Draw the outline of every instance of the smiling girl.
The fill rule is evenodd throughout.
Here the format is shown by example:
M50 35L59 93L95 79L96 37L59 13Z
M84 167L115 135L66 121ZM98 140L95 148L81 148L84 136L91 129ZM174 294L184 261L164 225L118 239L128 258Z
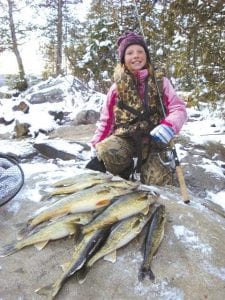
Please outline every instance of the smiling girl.
M91 141L92 147L93 160L87 166L87 168L103 171L108 171L123 178L128 179L132 173L140 174L141 183L163 185L172 183L172 173L169 164L163 163L167 158L170 140L178 133L186 120L187 116L184 102L177 95L168 78L154 72L153 68L150 62L150 55L146 44L142 36L134 32L125 32L117 41L120 64L116 68L114 74L114 82L108 92L107 97L101 112L99 125ZM164 107L163 109L159 99L159 89L163 102ZM165 109L166 116L162 113ZM136 166L133 165L136 160Z

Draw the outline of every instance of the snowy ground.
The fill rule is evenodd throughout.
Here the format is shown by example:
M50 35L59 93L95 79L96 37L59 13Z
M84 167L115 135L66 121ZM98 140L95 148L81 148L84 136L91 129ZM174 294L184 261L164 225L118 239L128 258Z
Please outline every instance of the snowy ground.
M160 189L155 186L148 189L158 191L161 195L161 200L167 207L168 220L164 240L154 261L153 267L157 275L157 279L154 285L147 282L142 283L138 282L136 273L142 259L139 250L139 241L132 242L125 251L121 251L116 264L111 265L101 262L91 273L86 285L80 286L72 279L61 292L61 299L112 299L156 299L160 300L209 299L223 300L225 275L224 254L224 244L223 239L225 228L224 219L208 210L198 202L197 196L189 206L184 204L177 189L170 188ZM6 300L17 299L41 299L35 295L34 290L42 285L48 284L59 275L61 271L59 265L69 259L73 242L69 240L55 241L40 253L29 247L18 253L0 261L0 278L1 282L0 299ZM22 160L21 165L25 175L25 183L23 188L13 200L0 208L1 246L13 239L15 232L14 224L26 219L35 209L44 206L39 202L42 196L41 190L59 178L66 177L88 171L83 168L90 157L90 152L85 150L81 152L83 160L72 160L66 161L55 159L44 159L39 157L29 160ZM180 142L181 138L187 139L190 146L202 146L209 142L215 142L225 147L225 123L220 115L221 110L211 111L207 105L199 104L200 109L194 108L188 108L189 121L185 124L177 140L176 148L181 162L193 154ZM3 98L0 102L1 109L0 116L25 120L31 125L31 132L35 132L42 126L47 129L60 127L47 112L52 106L48 104L32 105L30 114L12 113L11 108L15 104ZM3 153L13 153L22 157L33 151L33 143L47 140L46 135L19 140L10 138L15 124L5 126L0 124L0 136L10 136L0 140L0 148ZM64 83L65 101L57 105L59 110L71 111L71 115L75 116L81 109L98 109L105 96L89 92L91 101L87 103L83 94L77 90L73 96L68 92L69 88ZM225 159L212 156L200 160L201 166L206 174L212 175L221 182L225 181L224 167ZM214 187L209 185L206 191L207 199L218 204L225 210L225 190L215 191ZM68 150L68 144L62 139L57 139L61 149ZM79 145L73 144L72 152L80 151ZM202 150L198 147L194 156L200 155ZM75 101L76 105L74 110L72 105Z
M224 108L222 102L218 107L216 111L213 111L210 106L204 103L199 103L198 108L188 108L189 121L183 127L180 136L186 137L192 145L203 145L209 142L220 143L225 148L225 122L221 112ZM87 89L86 91L79 90L84 87L79 81L73 80L73 77L69 76L62 78L50 79L44 83L45 90L48 90L52 86L59 88L64 92L64 101L54 104L54 109L70 112L70 118L73 119L80 110L85 109L92 109L99 111L106 96ZM28 115L21 112L16 112L12 111L12 106L14 106L22 100L29 101L34 93L37 93L43 86L42 82L26 92L16 100L12 101L8 99L4 99L0 100L0 108L1 106L0 116L8 120L15 118L21 122L26 122L31 125L30 130L31 134L36 132L41 128L45 130L51 130L60 127L49 114L48 111L52 109L52 103L30 105L30 111ZM217 176L221 177L221 180L225 180L224 170L221 166L225 164L225 160L217 160L214 156L210 159L205 159L201 161L201 166L207 173L213 173ZM24 153L32 148L32 142L37 141L45 140L45 135L39 135L36 139L32 138L26 141L20 140L16 142L16 147L13 146L13 150L15 154ZM223 190L214 194L209 186L207 194L209 199L224 207L225 207L225 191ZM13 144L14 146L16 141L1 140L0 145L3 153L11 152ZM181 160L190 154L178 142L176 146L178 155ZM4 135L7 132L12 134L15 124L5 126L0 123L0 135ZM58 167L53 163L44 161L43 165L35 162L35 170L41 168L46 169L46 163L48 164L48 168L53 170ZM29 164L25 163L22 167L27 175L34 171L33 163ZM89 159L90 153L86 152L82 154L84 159ZM68 147L68 144L64 144L63 140L57 142L61 144L61 148ZM1 92L5 91L7 87L2 87ZM79 151L79 149L74 149L74 151ZM71 169L68 166L68 171Z

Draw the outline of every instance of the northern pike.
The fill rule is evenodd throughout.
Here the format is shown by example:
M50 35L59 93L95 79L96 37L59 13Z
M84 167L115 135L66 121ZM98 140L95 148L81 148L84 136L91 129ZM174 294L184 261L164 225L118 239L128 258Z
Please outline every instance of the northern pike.
M94 211L99 208L109 205L110 201L112 201L113 197L127 193L127 189L130 188L130 184L123 181L114 181L92 187L67 196L48 206L48 207L32 218L27 222L28 229L33 227L43 222L53 218L71 213L79 213L83 212Z
M115 259L110 261L115 263L116 255L116 250L126 245L141 233L143 229L149 220L151 216L151 209L147 215L140 213L136 215L132 216L121 221L112 226L111 231L105 243L88 261L83 268L79 271L78 275L79 279L79 283L83 283L89 270L95 262L104 257L108 259L108 254Z
M105 210L98 215L88 224L84 226L82 230L83 234L85 234L94 230L111 225L121 220L139 213L146 210L148 214L149 206L156 202L157 196L144 191L134 191L120 196L116 197L112 203L112 204L105 208Z
M41 190L41 194L43 194L41 201L46 200L52 197L52 196L59 195L71 194L93 186L99 184L106 182L110 180L112 176L107 175L103 173L86 173L88 174L83 174L77 175L77 178L73 177L73 181L72 178L68 178L61 181L55 182L55 186L52 190L46 191ZM69 182L74 182L70 185Z
M89 222L92 218L92 214L74 214L61 217L54 221L47 224L41 224L42 226L35 227L28 235L19 240L14 241L9 244L4 246L0 252L0 257L4 257L12 254L27 246L35 245L39 250L43 249L50 240L54 240L66 237L66 236L75 235L79 229L78 224L85 224Z
M163 205L159 205L154 211L149 222L146 237L144 243L144 255L143 262L139 271L139 275L138 276L139 280L143 280L147 275L149 276L150 280L154 280L155 276L151 269L151 264L153 257L157 251L160 245L164 235L164 230L166 219L165 210L165 206Z
M89 256L97 250L104 242L108 235L108 230L102 229L90 233L81 238L79 242L76 244L74 252L71 260L67 263L65 265L64 271L60 278L56 282L51 285L38 289L35 292L41 295L47 296L51 299L54 299L62 287L62 286L66 280L80 269L82 268Z

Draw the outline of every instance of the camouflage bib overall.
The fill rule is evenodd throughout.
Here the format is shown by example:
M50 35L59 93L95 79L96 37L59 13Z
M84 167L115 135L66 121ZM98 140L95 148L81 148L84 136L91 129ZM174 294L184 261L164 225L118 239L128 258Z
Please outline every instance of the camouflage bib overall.
M137 172L141 172L141 181L146 184L155 184L162 185L171 183L171 171L161 163L161 159L158 159L158 152L163 161L165 147L158 143L151 141L149 137L149 133L154 127L158 125L163 117L163 113L162 108L159 102L157 88L153 78L149 76L146 80L145 85L145 93L143 101L138 93L137 83L132 75L125 72L124 71L116 82L118 91L118 101L114 109L115 121L115 133L97 145L98 157L103 160L107 170L114 174L118 174L130 165L132 159L136 156L139 162L137 168ZM156 76L159 86L162 86L162 76Z

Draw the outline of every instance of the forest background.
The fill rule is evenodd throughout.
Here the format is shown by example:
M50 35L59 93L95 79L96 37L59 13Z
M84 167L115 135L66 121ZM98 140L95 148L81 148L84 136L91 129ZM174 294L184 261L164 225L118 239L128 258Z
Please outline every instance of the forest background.
M114 67L118 61L116 40L124 31L131 30L143 34L149 47L152 61L157 68L164 69L167 75L179 90L189 92L188 104L196 104L200 101L209 102L214 104L219 100L224 101L225 85L225 5L223 0L175 0L151 1L141 0L137 1L123 0L97 0L91 1L69 0L0 0L0 54L10 50L15 55L18 71L17 76L7 75L7 81L11 83L13 88L23 91L29 86L29 76L24 67L24 58L21 54L21 50L25 42L36 39L39 46L40 64L43 65L42 80L52 76L72 74L88 84L97 91L105 93L111 84ZM82 10L87 9L87 14L85 19L80 18L82 13L80 3L83 3ZM35 62L30 61L31 65Z

